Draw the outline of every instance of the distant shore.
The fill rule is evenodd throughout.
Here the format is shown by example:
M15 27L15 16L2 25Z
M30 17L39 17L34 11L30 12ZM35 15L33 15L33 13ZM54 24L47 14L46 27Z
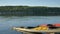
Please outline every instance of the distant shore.
M39 6L0 6L0 16L60 16L60 7L51 7Z

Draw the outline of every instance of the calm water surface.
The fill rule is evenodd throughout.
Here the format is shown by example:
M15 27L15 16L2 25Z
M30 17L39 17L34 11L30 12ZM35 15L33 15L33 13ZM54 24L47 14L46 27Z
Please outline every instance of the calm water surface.
M20 26L26 26L24 27L29 26L36 26L41 24L45 24L56 23L60 23L60 16L31 16L19 17L15 16L9 17L0 16L0 34L20 34L22 33L12 30L11 28L15 26L17 27Z

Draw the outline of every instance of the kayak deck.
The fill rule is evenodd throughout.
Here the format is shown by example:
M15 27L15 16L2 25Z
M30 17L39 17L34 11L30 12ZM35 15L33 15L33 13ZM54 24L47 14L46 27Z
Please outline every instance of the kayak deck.
M60 29L55 29L43 30L35 30L31 29L19 28L14 27L13 29L17 31L24 32L60 32Z

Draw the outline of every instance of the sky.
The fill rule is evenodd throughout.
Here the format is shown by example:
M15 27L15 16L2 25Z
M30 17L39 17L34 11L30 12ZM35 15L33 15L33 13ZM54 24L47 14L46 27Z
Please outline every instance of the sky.
M15 5L20 6L18 5L25 6L42 6L55 7L60 7L60 0L0 0L0 6L10 6L8 5L13 6L17 6Z

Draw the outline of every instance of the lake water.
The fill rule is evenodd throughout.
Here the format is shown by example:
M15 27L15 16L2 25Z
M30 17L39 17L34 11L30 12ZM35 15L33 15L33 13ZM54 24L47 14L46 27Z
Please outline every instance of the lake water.
M42 24L49 24L56 23L60 23L60 16L28 16L20 17L16 16L8 17L0 16L0 34L20 34L22 33L12 30L12 26L13 27L26 26L24 27L29 26L36 26Z

